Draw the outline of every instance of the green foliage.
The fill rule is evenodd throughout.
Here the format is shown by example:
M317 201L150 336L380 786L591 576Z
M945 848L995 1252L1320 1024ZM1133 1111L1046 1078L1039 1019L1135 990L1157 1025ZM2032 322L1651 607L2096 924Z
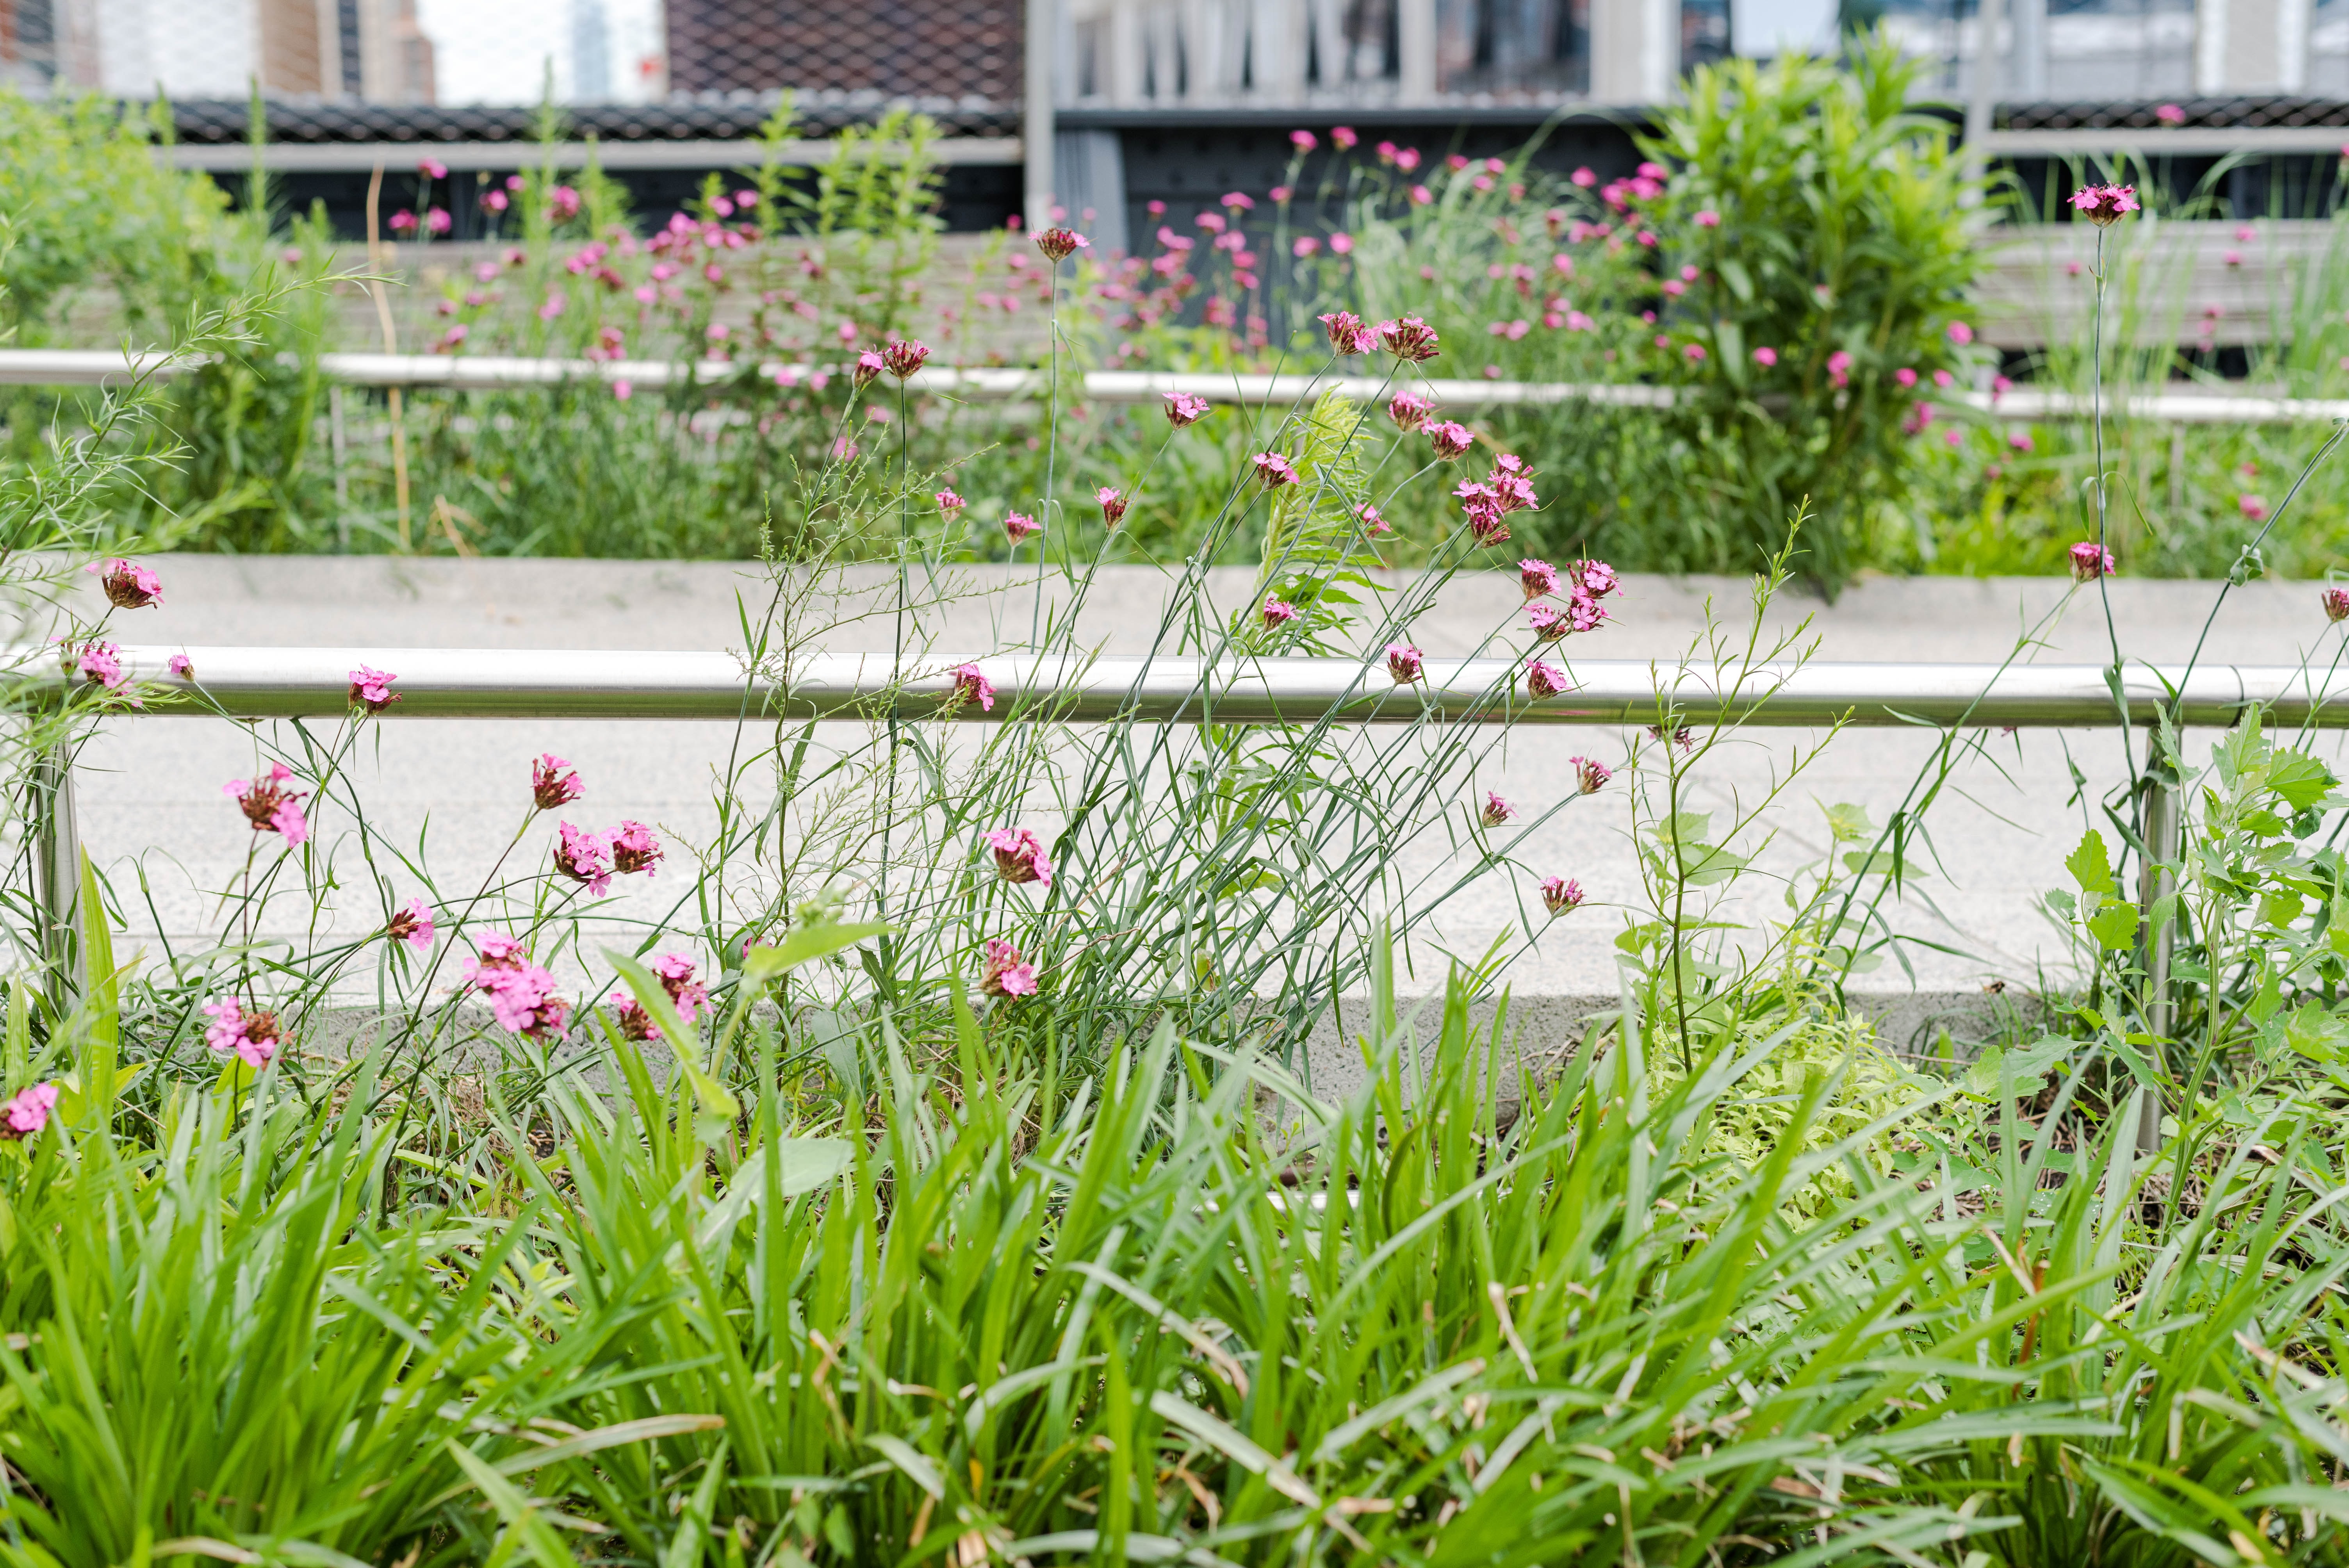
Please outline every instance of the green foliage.
M1918 411L1932 417L1932 373L1966 370L1976 356L1951 341L1983 258L1963 212L1964 183L1943 122L1909 110L1919 65L1880 37L1857 43L1838 67L1793 55L1765 65L1735 59L1693 71L1685 98L1642 146L1675 171L1653 220L1667 276L1691 265L1701 273L1663 324L1706 353L1701 361L1680 355L1685 402L1667 422L1697 456L1672 521L1688 537L1712 536L1715 559L1755 562L1777 549L1788 517L1807 505L1811 515L1798 569L1833 590L1860 566L1905 555L1930 470ZM1757 348L1775 354L1774 366L1756 363Z

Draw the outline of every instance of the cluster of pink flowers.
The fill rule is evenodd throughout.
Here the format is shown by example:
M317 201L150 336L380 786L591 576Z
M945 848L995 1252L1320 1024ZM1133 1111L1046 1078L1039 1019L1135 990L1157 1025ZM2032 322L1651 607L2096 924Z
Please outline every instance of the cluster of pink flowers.
M1480 544L1492 545L1506 541L1511 535L1504 519L1515 511L1537 509L1540 503L1532 483L1532 471L1516 456L1505 453L1496 459L1495 468L1483 481L1464 481L1453 492L1462 502L1471 530Z
M109 602L118 608L133 609L160 605L164 602L160 576L151 569L120 557L101 562L93 562L84 570L100 577L101 585Z
M578 776L568 762L552 754L544 754L533 764L533 792L535 808L540 810L554 810L581 798L585 791Z
M1421 364L1439 355L1439 335L1419 316L1406 316L1381 323L1375 330L1379 345L1401 359Z
M1473 445L1475 438L1471 431L1456 421L1439 421L1427 424L1424 428L1435 457L1444 460L1453 460L1465 454Z
M982 992L989 995L1006 997L1031 996L1037 994L1039 973L1036 964L1023 958L1019 949L1009 941L989 938L983 944Z
M1480 824L1488 829L1504 825L1516 816L1516 808L1496 792L1487 791L1479 817Z
M554 857L556 871L586 887L591 895L601 896L607 892L612 877L641 872L652 876L665 852L652 829L640 822L626 820L617 827L605 833L581 829L566 821L558 822L558 841Z
M1110 529L1115 529L1120 525L1128 509L1128 500L1122 491L1112 487L1103 486L1097 489L1095 500L1102 511L1105 526Z
M1601 762L1578 756L1568 759L1569 766L1575 772L1578 792L1586 795L1595 793L1611 779L1611 770Z
M1209 401L1203 397L1184 392L1170 392L1164 395L1165 414L1170 425L1179 428L1194 423L1209 410Z
M480 941L477 959L469 965L465 984L488 998L498 1025L511 1032L543 1039L560 1036L568 1025L570 1004L556 993L553 974L532 962L523 943L511 936L494 933Z
M379 714L393 704L401 700L400 696L391 691L391 683L398 679L396 674L375 670L363 664L349 673L348 702L351 706L361 707L369 715Z
M120 648L110 641L94 640L85 644L72 655L72 665L90 684L100 686L110 693L120 693L129 678L129 673L120 662ZM141 706L133 698L133 706Z
M1572 685L1564 672L1536 657L1528 658L1526 669L1526 686L1529 697L1538 699L1563 695L1572 689Z
M982 840L992 851L999 876L1007 882L1020 884L1034 882L1049 889L1053 880L1053 867L1043 847L1030 829L1004 827L988 831Z
M708 987L697 980L697 965L683 954L668 954L657 958L650 966L683 1022L692 1024L709 1001ZM609 999L626 1037L641 1041L663 1038L662 1031L635 997L624 988L611 992Z
M1262 452L1255 455L1251 459L1258 478L1267 490L1276 489L1299 482L1299 476L1289 458L1283 454L1273 452Z
M955 667L951 673L954 683L948 700L952 706L958 707L965 703L976 701L983 712L991 711L997 689L976 662L968 662Z
M1423 654L1413 645L1399 642L1388 644L1385 650L1387 668L1392 678L1398 685L1411 684L1421 680L1424 674Z
M2076 582L2085 583L2096 581L2100 577L2113 575L2115 569L2114 558L2109 551L2092 542L2084 541L2072 545L2068 552L2072 573Z
M1003 525L1009 542L1015 547L1030 536L1042 532L1044 524L1030 515L1013 511L1007 513Z
M280 834L291 847L306 841L311 832L300 803L305 792L286 790L284 787L294 776L283 763L274 763L266 779L233 779L222 787L222 792L235 798L254 831L272 830Z
M1570 879L1553 877L1540 883L1540 893L1546 909L1553 916L1567 913L1579 906L1585 900L1585 894L1578 882Z
M2323 608L2329 621L2335 624L2349 620L2349 590L2339 586L2329 586L2323 591L2321 601Z
M2121 220L2127 213L2140 210L2132 186L2088 184L2076 191L2068 200L2079 217L2101 228L2108 227Z
M274 1013L259 1009L247 1010L234 997L222 1002L204 1005L202 1011L215 1021L206 1028L206 1047L222 1056L233 1054L255 1069L265 1066L274 1057L282 1040L280 1026Z
M57 1102L59 1092L55 1083L42 1082L26 1087L0 1103L0 1140L21 1140L38 1133L47 1123Z
M1333 350L1342 356L1355 356L1368 353L1377 346L1378 330L1368 325L1352 312L1324 313L1318 318L1324 326Z
M1520 580L1526 597L1528 626L1544 642L1556 642L1569 634L1593 631L1609 617L1602 601L1619 589L1619 579L1609 564L1593 560L1573 562L1562 575L1546 561L1521 561ZM1568 597L1565 612L1535 601L1557 592L1562 580Z
M1064 227L1051 227L1038 232L1034 241L1048 261L1055 264L1078 251L1090 248L1090 241L1084 236Z
M411 897L406 905L395 912L387 924L385 934L390 940L406 942L419 954L429 952L435 939L435 923L430 911L419 897Z
M1435 411L1435 406L1431 398L1421 394L1406 390L1397 393L1387 405L1388 415L1399 430L1407 433L1425 428Z

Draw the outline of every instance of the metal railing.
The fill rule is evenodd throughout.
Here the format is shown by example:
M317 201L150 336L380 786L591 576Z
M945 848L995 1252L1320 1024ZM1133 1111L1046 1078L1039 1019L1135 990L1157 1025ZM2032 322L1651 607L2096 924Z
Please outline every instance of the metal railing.
M340 385L476 390L530 389L579 383L620 384L645 390L728 381L746 367L735 361L608 360L335 352L316 356L320 376ZM1178 391L1227 405L1295 406L1335 389L1367 402L1392 389L1389 383L1355 376L1095 371L1065 377L1085 399L1105 403L1148 404ZM2230 394L2167 393L2106 397L2105 416L2181 424L2316 423L2349 419L2349 399L2303 399ZM1669 408L1678 400L1673 387L1634 383L1560 383L1478 379L1438 379L1415 383L1444 407L1460 408L1587 404L1622 407ZM109 350L0 349L0 385L108 387L143 374L163 380L198 369L203 361L156 352L129 355ZM1050 374L1038 368L925 367L907 380L913 392L963 401L999 402L1046 395ZM1941 399L2015 423L2085 420L2095 413L2091 398L2065 392L2015 388L2001 393L1964 392ZM757 365L759 377L788 384L838 366L775 361Z
M1669 709L1679 721L1794 727L1866 726L2093 727L2149 724L2165 710L2183 726L2230 727L2255 707L2282 725L2349 727L2349 682L2334 692L2304 666L2131 666L2114 684L2104 666L1862 663L1758 664L1725 689L1702 671L1619 659L1569 664L1570 691L1542 698L1526 694L1515 658L1427 658L1419 681L1396 684L1379 657L1149 657L1061 655L928 655L911 665L888 653L817 655L769 669L723 652L131 646L119 653L128 677L150 688L182 688L192 700L113 710L116 717L220 717L241 720L337 716L350 710L350 671L361 663L397 672L398 699L383 719L534 718L710 720L923 718L957 723L1036 717L1072 723L1358 724L1436 722L1645 727ZM36 767L35 871L43 948L62 1003L80 989L77 933L82 866L68 744L57 746ZM2156 780L2144 802L2147 854L2140 903L2151 908L2178 852L2179 801ZM67 669L21 665L5 676L21 696L56 701L78 683ZM992 709L957 700L957 667L974 664L996 690ZM2174 931L2165 927L2147 945L2162 1018ZM2159 1098L2147 1088L2140 1099L2139 1144L2158 1147Z

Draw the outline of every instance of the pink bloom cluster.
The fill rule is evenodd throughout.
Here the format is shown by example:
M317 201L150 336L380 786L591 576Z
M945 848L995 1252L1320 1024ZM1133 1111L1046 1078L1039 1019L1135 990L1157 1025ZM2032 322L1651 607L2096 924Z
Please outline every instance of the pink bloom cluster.
M1577 756L1568 759L1568 766L1574 769L1579 794L1592 794L1601 789L1611 779L1611 770L1599 761Z
M983 711L990 711L997 690L976 662L968 662L953 669L954 686L948 700L951 705L958 707L965 702L977 701Z
M1251 460L1261 482L1268 490L1299 482L1299 477L1290 459L1284 454L1273 452L1262 452L1255 455Z
M1009 542L1015 547L1029 537L1043 531L1043 524L1033 517L1014 511L1007 513L1003 525Z
M2072 545L2068 552L2072 573L2076 582L2086 583L2113 574L2115 570L2114 559L2110 552L2092 542L2084 541Z
M668 954L657 958L650 966L684 1023L692 1024L709 1000L708 987L696 979L697 968L694 961L681 954ZM662 1038L662 1031L635 997L625 989L612 991L609 998L624 1034L629 1038L640 1041Z
M508 1031L543 1039L562 1035L568 1023L570 1004L556 994L552 973L532 962L522 942L512 937L494 933L481 941L478 958L470 965L465 984L489 998L496 1022Z
M1456 421L1441 421L1426 424L1425 428L1435 458L1444 460L1453 460L1465 454L1474 444L1474 436L1466 428Z
M391 691L391 685L398 677L396 674L375 670L363 664L349 672L348 701L351 706L363 707L369 715L378 714L402 698Z
M2330 586L2323 590L2321 600L2323 610L2329 621L2335 624L2349 620L2349 590L2339 586Z
M73 666L90 683L104 687L109 693L119 693L129 681L129 673L120 663L120 647L110 642L97 640L86 644L71 656ZM133 706L143 706L132 698Z
M1668 170L1651 161L1643 161L1631 178L1611 181L1600 190L1600 197L1609 208L1618 212L1629 213L1640 205L1654 202L1665 194L1670 177Z
M429 952L435 939L435 925L431 913L419 897L412 897L406 905L394 913L386 928L386 935L394 941L405 941L419 954Z
M534 806L541 810L554 810L581 798L585 791L577 774L567 761L551 754L544 754L533 763L533 788Z
M1387 406L1388 414L1399 429L1407 433L1424 428L1434 413L1435 406L1430 397L1410 391L1396 393Z
M1529 696L1538 699L1562 695L1573 688L1564 672L1536 657L1528 660L1526 671L1526 685Z
M37 1133L46 1126L58 1099L59 1090L54 1083L44 1082L26 1087L0 1103L0 1140L20 1140Z
M999 875L1004 881L1016 884L1036 882L1049 889L1053 880L1053 867L1043 847L1030 829L1007 827L990 830L983 836L983 841L992 851Z
M278 832L292 847L305 841L311 833L300 803L304 792L287 790L284 787L294 776L283 763L274 763L266 779L231 780L222 788L223 793L235 798L254 831L272 830Z
M1260 617L1263 626L1268 631L1275 630L1296 620L1299 613L1295 605L1268 593L1260 609Z
M1128 509L1128 500L1122 491L1112 487L1104 486L1097 488L1096 500L1102 511L1105 526L1112 530L1119 526Z
M1440 354L1439 335L1418 315L1381 322L1375 330L1380 345L1399 358L1420 364Z
M1390 643L1385 649L1388 672L1397 685L1416 683L1424 676L1423 655L1415 646L1405 643Z
M1509 531L1504 520L1511 512L1537 509L1540 503L1532 483L1532 472L1516 455L1502 454L1485 480L1461 483L1453 493L1462 501L1472 531L1481 545L1496 544L1509 539Z
M1170 425L1179 428L1194 423L1209 410L1209 401L1203 397L1183 392L1164 393L1165 414Z
M2129 212L2140 210L2133 187L2089 184L2075 191L2068 200L2079 217L2101 228L2112 226Z
M1585 894L1578 882L1564 878L1553 877L1540 883L1540 892L1546 909L1553 916L1569 912L1578 907L1585 901Z
M215 1021L206 1028L206 1046L212 1051L222 1056L233 1054L256 1069L268 1064L276 1053L282 1039L279 1023L274 1013L263 1009L246 1010L233 998L220 1003L204 1005L202 1012Z
M586 887L591 895L601 896L607 892L613 875L642 872L650 876L665 852L652 829L640 822L626 820L617 827L605 833L581 829L564 820L558 823L558 841L554 859L557 871Z
M110 603L119 608L132 609L160 605L163 600L160 576L151 569L119 557L101 562L93 562L84 570L100 577L101 586Z
M1500 827L1516 817L1517 809L1496 792L1487 791L1479 817L1480 823L1487 829Z
M1009 941L989 938L982 945L983 965L981 988L986 995L1005 997L1032 996L1037 994L1039 973L1036 964L1023 958L1019 949Z
M1366 325L1350 311L1323 314L1318 318L1325 327L1333 350L1341 356L1355 356L1370 352L1377 344L1377 331Z

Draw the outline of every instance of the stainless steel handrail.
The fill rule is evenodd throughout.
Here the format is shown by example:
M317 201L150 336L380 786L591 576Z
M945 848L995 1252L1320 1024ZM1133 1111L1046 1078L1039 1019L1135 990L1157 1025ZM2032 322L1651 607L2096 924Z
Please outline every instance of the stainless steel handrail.
M843 366L788 362L625 360L335 352L318 355L316 367L326 380L347 385L477 390L519 390L582 383L657 390L679 384L719 384L751 368L763 379L800 383L820 374L838 377ZM1388 383L1360 375L1264 375L1099 371L1063 377L1086 401L1148 405L1175 391L1226 405L1290 407L1335 389L1367 402L1392 389ZM2349 399L2301 399L2231 394L2158 392L2105 397L2106 417L2181 424L2320 423L2349 418ZM1579 383L1442 379L1413 383L1445 407L1462 409L1579 404L1631 408L1670 408L1679 395L1672 387L1635 383ZM202 360L149 351L129 356L111 350L0 349L0 385L112 386L142 373L166 379L199 368ZM962 401L996 403L1049 392L1048 373L1035 368L926 366L907 382L918 393ZM2094 401L2083 395L2022 387L1997 395L1968 391L1940 399L2009 423L2084 421L2095 416Z
M1554 697L1530 698L1516 660L1427 657L1423 681L1398 686L1382 657L1193 657L1005 654L927 655L900 663L887 653L814 655L791 662L784 679L727 653L478 649L125 646L119 656L135 682L186 691L190 699L120 712L262 718L334 716L348 708L349 672L362 664L398 674L390 718L538 717L718 720L750 715L809 718L895 716L978 721L1041 713L1068 721L1271 723L1403 723L1422 718L1540 725L1645 725L1655 721L1663 690L1687 723L1728 717L1760 726L1894 725L2096 727L2120 721L2104 666L1837 663L1757 666L1735 690L1718 689L1709 672L1626 660L1578 660L1559 650L1542 655L1568 671L1574 689ZM2256 703L2281 723L2349 727L2349 676L2332 687L2301 666L2201 665L2193 670L2128 665L2119 680L2131 723L2145 723L2174 700L2186 724L2226 727ZM48 653L26 657L0 679L61 691L77 679ZM957 665L973 663L998 692L992 711L952 700ZM192 676L172 676L168 662L184 653Z

